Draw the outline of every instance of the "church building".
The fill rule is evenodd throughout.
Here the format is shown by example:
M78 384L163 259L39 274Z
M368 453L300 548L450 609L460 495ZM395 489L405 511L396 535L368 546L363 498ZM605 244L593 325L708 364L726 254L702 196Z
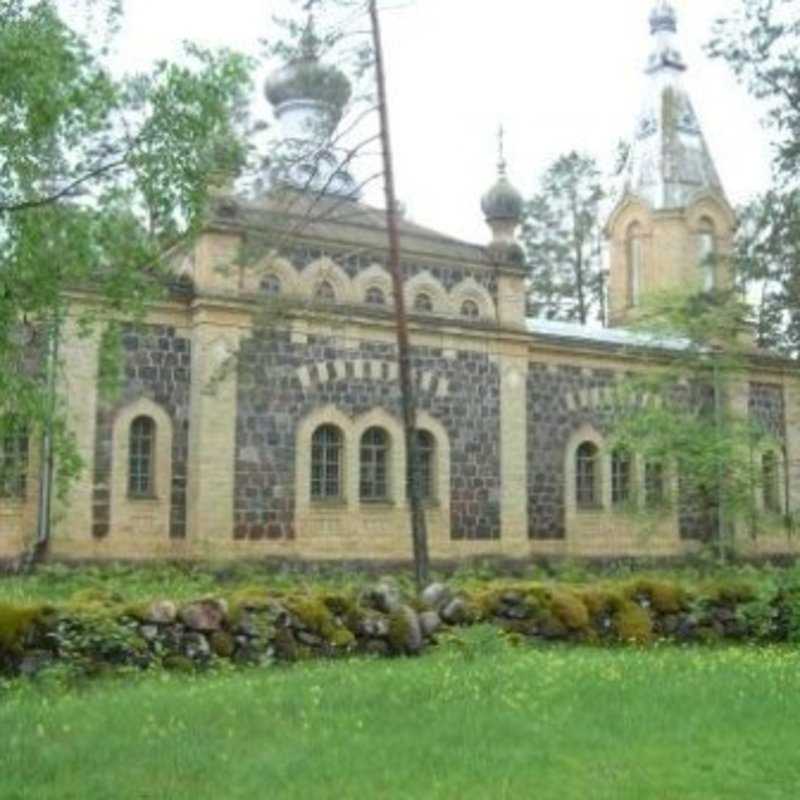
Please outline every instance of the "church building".
M83 338L68 324L60 348L67 367L58 389L68 402L70 426L86 465L70 493L53 508L50 553L57 558L95 559L270 558L329 560L408 560L411 550L396 340L385 212L360 202L354 180L322 152L314 166L296 163L284 177L286 189L243 198L223 181L215 190L208 224L189 252L175 261L176 289L151 309L145 323L124 331L123 391L111 401L97 392L99 337ZM434 559L679 556L695 551L704 539L686 512L674 463L647 463L638 455L611 451L610 438L619 409L616 389L627 376L647 368L675 343L650 341L627 329L647 293L671 287L726 288L734 283L727 258L736 223L681 76L686 69L677 42L677 15L669 2L658 0L650 17L652 51L647 67L648 91L619 194L607 224L609 255L609 329L527 319L525 258L516 239L524 204L500 163L498 180L481 201L492 239L485 247L463 242L397 217L418 412L418 435L431 555ZM775 476L757 501L775 513L775 529L739 543L751 555L792 553L797 548L779 525L780 511L800 508L800 377L792 363L754 351L751 373L739 385L732 401L769 431L771 444L757 455ZM299 137L311 120L338 117L329 96L315 96L309 70L325 78L317 84L345 86L344 76L309 52L268 79L267 96L287 137ZM36 535L39 506L37 448L27 441L6 442L1 457L26 464L27 474L0 492L0 558L19 555ZM671 497L670 510L645 533L639 520L621 510L631 498L644 505Z

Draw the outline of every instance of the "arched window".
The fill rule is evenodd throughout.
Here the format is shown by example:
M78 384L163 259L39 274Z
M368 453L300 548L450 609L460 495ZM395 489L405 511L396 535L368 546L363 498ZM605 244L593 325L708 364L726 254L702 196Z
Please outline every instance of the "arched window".
M155 422L150 417L140 416L133 420L130 428L129 451L129 496L134 497L152 497L154 493L154 460L156 429Z
M435 499L435 469L436 445L434 437L430 432L420 429L417 433L417 455L418 461L420 494L422 499L426 501L431 501Z
M0 498L24 499L26 494L28 465L29 441L27 428L12 417L8 417L3 420L3 432L0 438Z
M645 465L644 480L645 504L648 509L656 509L664 505L666 497L665 474L663 464L656 461L647 461Z
M716 286L716 238L714 224L709 218L703 217L700 222L696 235L698 264L701 271L701 284L703 291L712 291Z
M415 296L414 303L414 311L422 313L431 313L433 310L433 303L429 294L425 293L419 293Z
M612 452L611 461L611 477L612 505L621 506L630 502L631 498L633 464L630 452L622 448L617 448Z
M769 512L780 513L781 509L778 460L774 452L768 451L762 455L762 473L763 491L764 509Z
M600 507L600 472L599 451L596 445L591 442L585 442L578 447L576 454L576 505L582 509L591 509Z
M382 306L386 304L385 296L383 290L378 287L370 287L366 293L365 300L367 304L374 305L378 305Z
M342 496L342 456L343 444L341 431L337 427L330 425L325 425L318 428L314 433L312 439L311 468L311 499L316 500L324 500L337 499Z
M468 299L463 302L461 309L461 316L468 318L475 319L480 316L480 310L478 305L474 300Z
M361 440L360 459L360 498L365 501L383 501L389 498L388 484L389 460L389 437L386 431L381 428L373 427L364 433Z
M279 277L273 274L268 274L261 279L260 286L261 290L266 294L270 296L277 296L281 294L282 288L282 283Z
M641 298L643 263L643 233L641 224L634 222L628 228L626 238L627 289L627 302L629 307L634 307L639 305Z
M333 285L328 281L322 281L317 285L314 296L315 300L319 302L328 303L336 302L336 294Z

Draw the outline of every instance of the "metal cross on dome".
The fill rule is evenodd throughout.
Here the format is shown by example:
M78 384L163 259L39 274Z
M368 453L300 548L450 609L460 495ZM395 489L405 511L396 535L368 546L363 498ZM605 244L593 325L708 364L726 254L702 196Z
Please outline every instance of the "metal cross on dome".
M498 130L498 151L499 157L498 164L498 168L501 175L505 175L507 167L505 156L505 149L504 145L505 135L504 125L500 124Z

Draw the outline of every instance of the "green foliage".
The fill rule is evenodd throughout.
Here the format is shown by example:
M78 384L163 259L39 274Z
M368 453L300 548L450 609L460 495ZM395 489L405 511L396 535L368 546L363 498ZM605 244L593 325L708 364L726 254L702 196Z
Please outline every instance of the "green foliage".
M762 448L773 444L768 431L762 429L737 402L737 395L746 390L753 356L746 343L748 310L734 292L714 291L705 293L670 292L651 296L643 306L639 325L643 334L662 346L650 369L627 380L618 388L619 410L614 431L614 444L640 454L644 461L678 472L678 494L660 507L646 509L649 514L664 514L678 501L695 516L699 539L713 544L723 556L734 548L734 520L748 524L748 533L757 533L761 513L755 498L763 485L764 473L757 454Z
M601 254L602 229L600 206L605 196L598 166L593 158L573 151L557 159L545 172L538 192L526 205L522 234L530 274L529 297L529 312L531 316L587 323L592 319L604 320L604 285Z
M758 344L795 359L800 353L800 262L797 257L800 243L800 105L796 99L800 80L800 17L796 4L785 0L739 0L736 12L716 22L713 38L708 46L711 55L725 61L749 90L764 106L766 123L774 138L773 187L740 210L740 224L734 254L740 282L756 300Z
M56 0L1 0L0 51L5 66L0 81L0 151L4 154L0 180L0 355L0 409L12 408L32 435L52 425L60 478L65 482L83 466L65 426L62 400L50 394L48 376L60 367L56 344L69 324L85 337L99 325L103 328L100 383L104 392L113 389L116 332L104 324L111 319L137 319L148 301L163 294L169 281L164 258L192 240L204 218L210 176L218 166L217 140L229 141L237 159L245 152L239 133L248 100L250 63L242 57L228 52L216 53L187 44L181 63L160 62L147 74L115 78L107 66L108 46L119 23L120 7L115 0L87 1L87 30L78 30L78 15L63 16ZM93 294L96 303L75 302L78 294Z

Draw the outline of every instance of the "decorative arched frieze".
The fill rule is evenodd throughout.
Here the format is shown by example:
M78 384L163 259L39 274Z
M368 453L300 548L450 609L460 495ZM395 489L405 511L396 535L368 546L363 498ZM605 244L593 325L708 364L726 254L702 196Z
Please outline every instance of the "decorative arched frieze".
M391 276L384 268L377 264L373 264L365 270L357 275L353 281L353 293L357 302L362 303L366 302L367 295L370 289L379 289L383 294L385 301L385 306L390 309L394 304L393 288Z
M249 293L261 293L263 284L272 276L278 279L281 286L280 297L296 298L302 295L303 291L299 275L287 258L274 254L270 254L252 266L242 266L242 291Z
M454 287L450 294L450 306L452 315L462 316L462 306L467 301L473 301L478 307L480 320L493 319L495 315L495 305L490 293L472 277L468 277Z
M313 302L319 286L326 283L333 287L336 304L351 304L359 301L354 295L352 281L343 269L328 257L322 257L309 265L303 272L300 278L302 284L304 297Z
M415 305L415 299L418 294L424 294L429 296L432 302L431 314L435 315L450 314L450 304L448 294L440 282L428 270L418 273L406 282L404 289L407 309L414 311Z

